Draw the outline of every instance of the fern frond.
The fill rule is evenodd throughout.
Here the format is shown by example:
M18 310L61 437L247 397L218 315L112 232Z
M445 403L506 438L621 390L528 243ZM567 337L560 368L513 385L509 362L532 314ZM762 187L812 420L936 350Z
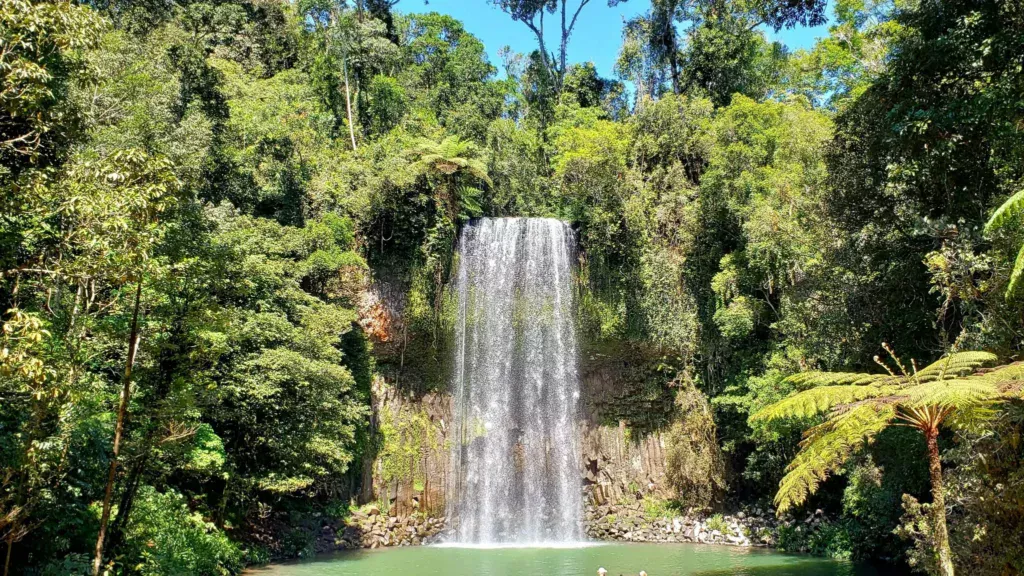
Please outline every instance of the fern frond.
M1001 366L979 372L971 378L981 378L996 382L1003 382L1024 380L1024 362L1017 362Z
M854 451L865 443L869 442L896 417L896 407L889 403L873 403L869 402L857 406L833 417L824 423L808 430L801 444L801 450L787 469L787 473L780 483L780 487L775 499L778 512L782 512L805 501L831 473L840 468Z
M785 418L810 417L827 411L837 406L886 395L896 390L894 386L860 385L845 385L841 386L822 386L797 393L773 404L768 406L751 416L751 421L768 421Z
M1018 253L1013 270L1011 273L1005 295L1008 300L1015 292L1020 283L1022 277L1024 277L1024 246L1022 246Z
M956 429L966 430L977 429L993 420L998 413L997 409L993 408L991 404L982 404L977 406L967 408L955 411L946 419L946 426Z
M937 406L944 409L959 410L964 410L991 403L1000 399L1001 395L999 387L992 382L983 378L960 378L962 379L937 381L916 385L904 389L899 392L906 399L901 403L916 408Z
M1024 381L1017 380L1019 381L1011 381L1003 382L998 385L1000 392L1004 398L1009 398L1024 399Z
M972 372L985 365L997 361L997 356L988 352L976 351L965 351L951 354L941 358L917 372L918 379L922 382L932 381L942 378L955 378Z
M795 374L785 379L785 381L793 384L800 389L805 389L823 386L850 385L858 385L879 384L888 381L897 381L894 377L887 374L850 373L846 372L827 372L809 371Z
M1024 188L1013 195L998 208L995 211L985 226L985 231L990 232L1003 226L1011 219L1018 214L1024 211Z
M971 377L971 379L979 379L990 383L997 388L1001 397L1006 399L1013 398L1024 398L1024 362L1018 362L997 367L990 370L984 371Z

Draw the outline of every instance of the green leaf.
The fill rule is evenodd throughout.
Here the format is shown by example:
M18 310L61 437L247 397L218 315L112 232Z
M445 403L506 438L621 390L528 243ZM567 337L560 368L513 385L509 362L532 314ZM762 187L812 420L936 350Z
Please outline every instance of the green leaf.
M962 410L997 400L1000 395L997 387L991 382L981 378L966 378L962 379L930 382L907 388L900 393L907 398L902 402L909 406L920 408L935 406L945 409Z
M871 440L888 425L896 415L896 407L890 403L868 402L854 407L809 430L801 444L801 450L788 468L775 499L778 512L782 512L805 501L831 473L840 468L854 451Z
M896 379L887 374L848 373L844 372L827 372L809 371L799 373L786 378L786 381L795 385L799 388L804 389L821 386L850 385L860 386L870 384L880 384L890 379L895 383Z

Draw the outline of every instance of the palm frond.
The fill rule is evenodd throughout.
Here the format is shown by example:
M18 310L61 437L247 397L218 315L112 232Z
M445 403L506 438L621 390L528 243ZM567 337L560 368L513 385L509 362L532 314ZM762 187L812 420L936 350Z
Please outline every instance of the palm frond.
M918 379L922 382L948 378L955 378L972 372L985 365L997 361L997 356L988 352L976 351L964 351L950 354L925 367L917 372Z
M751 416L751 421L769 421L779 419L808 417L820 414L840 405L848 404L867 399L888 395L896 390L896 386L860 385L842 385L838 386L822 386L799 392L780 401L768 406Z
M1024 188L1013 195L998 208L997 208L984 227L987 233L1004 226L1010 219L1024 211Z
M802 504L830 474L841 467L853 452L865 443L869 442L896 417L896 407L890 403L868 402L856 406L807 431L799 453L789 466L775 498L777 509L780 513L794 506Z

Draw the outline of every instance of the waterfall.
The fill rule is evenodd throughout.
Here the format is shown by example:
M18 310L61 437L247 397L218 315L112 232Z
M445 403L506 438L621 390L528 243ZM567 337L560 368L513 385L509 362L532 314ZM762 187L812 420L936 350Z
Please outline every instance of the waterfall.
M456 283L458 305L455 331L452 391L454 395L453 466L455 477L448 503L457 543L552 543L582 540L582 513L577 406L579 395L572 272L575 245L573 231L560 220L535 218L484 218L471 221L461 232Z

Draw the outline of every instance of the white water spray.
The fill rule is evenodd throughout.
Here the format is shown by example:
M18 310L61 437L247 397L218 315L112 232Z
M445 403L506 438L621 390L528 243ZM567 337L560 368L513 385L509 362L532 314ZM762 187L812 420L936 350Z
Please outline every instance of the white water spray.
M573 232L563 221L536 218L482 218L465 225L460 240L457 279L458 310L455 328L453 391L456 405L452 455L455 478L448 501L455 542L466 544L578 542L583 537L577 408L579 392L572 278L572 262L575 250Z

